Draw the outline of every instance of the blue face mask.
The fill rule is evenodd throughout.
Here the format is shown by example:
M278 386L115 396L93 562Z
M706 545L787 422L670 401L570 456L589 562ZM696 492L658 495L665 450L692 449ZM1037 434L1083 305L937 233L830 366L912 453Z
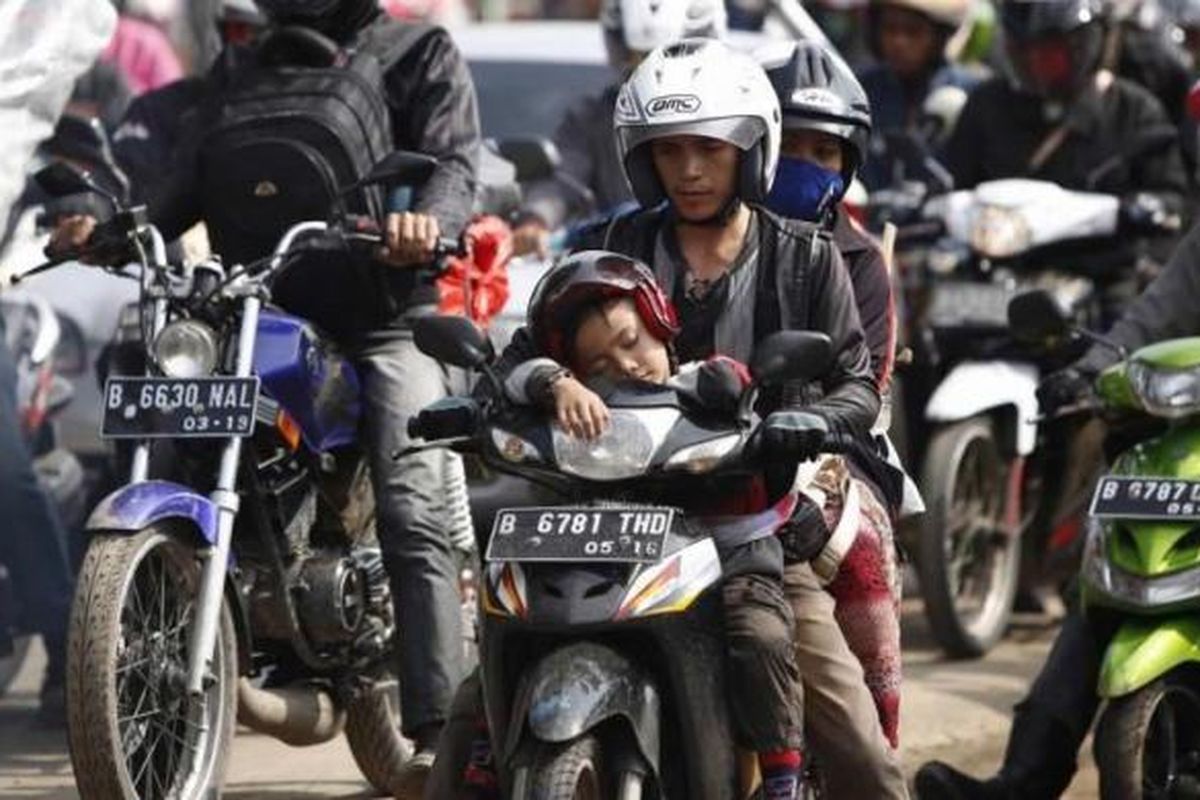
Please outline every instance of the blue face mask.
M779 162L770 194L765 202L768 208L785 217L817 222L822 221L828 212L846 191L844 181L840 173L828 170L808 160L783 157Z

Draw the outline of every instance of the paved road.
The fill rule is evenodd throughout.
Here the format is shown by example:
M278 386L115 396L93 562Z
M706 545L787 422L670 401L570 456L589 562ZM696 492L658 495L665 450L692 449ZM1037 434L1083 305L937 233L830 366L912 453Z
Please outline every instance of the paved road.
M942 662L931 643L915 602L905 607L905 683L902 735L909 772L927 758L940 757L982 773L993 770L1002 756L1010 706L1019 697L1047 651L1054 630L1045 622L1025 621L986 659L975 662ZM232 800L283 800L287 798L372 798L358 775L348 751L341 740L317 748L292 749L267 738L243 731L236 742L226 797ZM37 675L32 668L25 673L11 696L0 700L0 797L72 800L77 796L62 734L37 729L33 721ZM1066 797L1072 800L1097 798L1096 777L1088 756L1082 758L1085 767Z

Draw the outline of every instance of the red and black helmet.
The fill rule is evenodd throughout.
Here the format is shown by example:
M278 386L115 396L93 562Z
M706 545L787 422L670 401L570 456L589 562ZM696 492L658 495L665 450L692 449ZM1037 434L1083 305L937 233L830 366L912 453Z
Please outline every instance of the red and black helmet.
M571 338L578 325L578 317L581 310L609 298L631 297L643 322L652 335L669 344L677 334L679 327L675 309L658 284L652 271L638 260L607 251L589 250L575 253L562 260L543 276L534 290L528 307L527 324L536 344L543 353L561 363L566 362Z

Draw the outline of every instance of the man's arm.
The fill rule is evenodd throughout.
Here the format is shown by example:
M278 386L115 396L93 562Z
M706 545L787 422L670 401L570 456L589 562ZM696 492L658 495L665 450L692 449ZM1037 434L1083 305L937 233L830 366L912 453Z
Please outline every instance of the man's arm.
M880 408L880 399L871 370L871 361L855 302L851 281L838 250L826 241L827 256L817 258L810 267L811 277L809 293L811 329L825 332L832 340L835 356L833 365L823 381L826 396L807 409L822 414L834 432L866 434L874 424Z
M465 62L447 33L440 28L420 39L414 48L389 69L385 79L398 147L435 157L440 162L429 181L417 193L415 210L436 218L444 234L457 235L469 220L474 199L480 142L480 130L475 90Z
M1180 337L1200 335L1200 224L1197 224L1176 248L1163 271L1138 298L1131 303L1109 333L1108 338L1130 350L1158 341ZM1116 362L1119 357L1109 348L1095 344L1077 365L1084 371L1096 374Z

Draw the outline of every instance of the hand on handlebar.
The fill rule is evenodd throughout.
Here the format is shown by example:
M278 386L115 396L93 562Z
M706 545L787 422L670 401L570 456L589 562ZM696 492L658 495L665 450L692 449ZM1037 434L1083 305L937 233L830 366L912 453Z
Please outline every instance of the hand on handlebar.
M1046 376L1040 383L1036 391L1038 401L1043 412L1052 416L1058 411L1065 408L1085 405L1094 395L1093 385L1095 376L1074 366L1069 366Z
M438 220L430 215L411 212L389 214L386 220L384 246L380 254L381 260L395 267L408 268L424 266L437 257L441 230Z
M97 219L89 215L71 215L60 218L56 224L45 250L45 256L54 259L65 258L83 249L88 243L97 225Z
M826 451L830 433L827 421L820 414L804 411L779 411L770 414L760 425L755 433L755 445L768 461L806 461Z

